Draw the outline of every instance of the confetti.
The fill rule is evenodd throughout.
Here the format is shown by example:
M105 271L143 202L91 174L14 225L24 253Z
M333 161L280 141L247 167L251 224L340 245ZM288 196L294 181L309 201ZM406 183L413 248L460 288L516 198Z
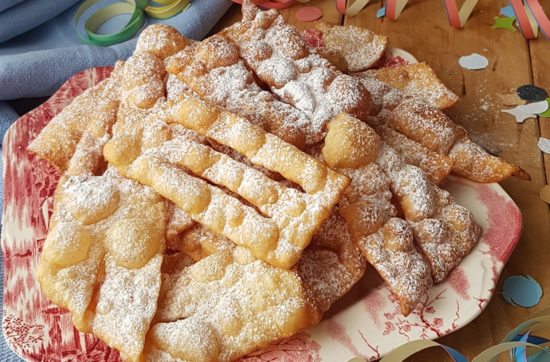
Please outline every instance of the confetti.
M472 54L467 56L463 56L459 58L459 63L461 67L466 69L473 70L478 70L483 69L487 67L489 63L487 58L479 54L475 53Z
M532 307L538 304L542 296L543 292L539 283L530 276L511 276L504 281L502 296L508 302L513 305L518 305L524 307Z
M296 14L296 18L300 21L305 22L309 22L314 21L320 19L323 15L322 11L318 7L312 6L307 6L299 9Z
M538 142L538 146L541 151L545 153L550 154L550 139L540 137Z
M517 18L513 17L502 18L498 17L494 17L495 24L491 28L498 29L508 29L513 31L517 31L513 24Z
M515 17L515 14L512 6L510 5L505 7L504 7L500 9L500 14L504 16L505 17L510 18Z
M524 105L520 105L514 108L500 111L513 115L518 123L523 123L526 119L531 118L535 118L537 115L547 111L549 107L549 103L545 100L546 101L537 102Z
M548 96L547 92L543 89L539 87L532 85L525 85L517 88L517 93L520 98L530 102L534 102L546 100Z
M546 98L546 101L549 106L548 110L544 112L537 114L541 117L550 118L550 98Z

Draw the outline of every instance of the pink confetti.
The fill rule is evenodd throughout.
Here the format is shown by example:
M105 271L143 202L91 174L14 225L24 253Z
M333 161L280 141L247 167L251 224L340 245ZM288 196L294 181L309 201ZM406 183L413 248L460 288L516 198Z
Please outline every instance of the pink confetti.
M323 15L322 10L317 7L313 6L306 6L308 7L303 7L298 10L296 14L296 18L300 21L305 22L309 22L314 21L320 19Z

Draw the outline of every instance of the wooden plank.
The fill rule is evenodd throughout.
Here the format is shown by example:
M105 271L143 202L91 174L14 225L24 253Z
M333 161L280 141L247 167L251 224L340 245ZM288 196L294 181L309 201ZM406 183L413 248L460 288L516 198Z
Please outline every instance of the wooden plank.
M550 40L546 39L543 34L539 34L538 39L529 41L532 64L533 76L533 84L547 90L547 92L550 92ZM541 118L539 120L541 137L550 138L550 118ZM544 164L546 176L546 183L550 185L550 155L544 154ZM541 4L547 15L550 14L550 3Z
M376 11L382 6L381 2L370 4L356 17L346 18L344 23L365 26L379 33L390 36L390 45L405 49L422 61L427 61L449 87L461 97L460 102L448 112L450 116L469 130L472 137L489 151L519 165L528 171L532 178L531 182L509 179L502 183L503 188L509 193L522 210L524 225L522 238L505 268L497 286L497 292L485 311L469 325L460 330L440 339L440 342L457 349L470 359L483 350L499 342L506 333L541 307L548 304L549 297L545 296L537 307L526 309L509 305L498 294L506 277L518 274L530 274L543 285L550 285L550 271L545 266L550 258L550 245L546 241L550 239L550 221L548 207L539 200L538 193L546 181L541 154L537 149L538 125L532 118L520 126L511 116L500 111L506 107L499 95L513 94L518 86L532 82L528 44L518 32L501 29L492 29L493 17L497 16L500 8L509 4L505 0L493 2L479 2L464 29L458 30L449 26L442 1L428 1L409 4L397 21L376 18ZM479 71L463 70L458 63L458 58L476 52L483 55L491 62L487 69ZM545 49L540 51L539 84L550 84L550 76L544 75L542 69L550 69L548 43L544 43ZM433 350L410 359L416 361L421 361L433 356ZM550 131L548 126L544 132Z

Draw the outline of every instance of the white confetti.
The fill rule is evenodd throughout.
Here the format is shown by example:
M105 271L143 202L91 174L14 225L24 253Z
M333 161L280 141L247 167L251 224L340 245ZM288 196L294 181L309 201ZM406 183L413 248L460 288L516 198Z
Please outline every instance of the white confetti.
M514 108L500 111L511 114L515 117L518 123L523 123L526 119L531 118L535 118L539 114L545 112L549 107L548 103L545 99L544 101L537 102L524 105L520 105Z
M479 54L475 53L472 54L467 56L463 56L459 58L459 62L460 66L466 69L473 70L478 70L483 69L487 67L489 63L487 58Z
M538 146L541 151L545 153L550 154L550 139L540 137L538 142Z

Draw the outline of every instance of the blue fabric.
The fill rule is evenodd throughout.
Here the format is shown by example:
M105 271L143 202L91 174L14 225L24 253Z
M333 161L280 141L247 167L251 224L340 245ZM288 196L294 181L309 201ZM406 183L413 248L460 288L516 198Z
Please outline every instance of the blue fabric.
M50 20L42 24L36 19L30 22L34 28L29 25L29 17L19 22L10 19L5 25L3 16L9 13L14 14L19 7L29 7L34 3L33 14L39 14L44 10L43 6L63 2L62 0L0 0L3 6L5 1L9 2L9 8L0 14L0 39L8 38L16 34L22 34L0 44L0 135L3 139L6 130L19 116L4 100L48 96L52 94L68 79L75 74L85 69L98 66L113 65L117 60L128 58L134 50L138 35L125 42L107 47L84 45L75 33L73 18L79 4L74 5L53 18L49 14ZM194 0L187 10L169 19L156 19L148 18L147 23L164 23L175 27L188 38L199 40L205 36L230 7L232 3L228 0ZM98 33L112 33L114 29L120 29L128 20L122 16L111 20L99 29ZM4 338L0 337L0 361L21 361L6 344ZM0 310L3 305L3 257L0 261ZM0 186L0 204L3 208L3 177ZM65 0L65 4L75 4L75 0ZM3 29L9 29L9 33L5 33Z
M131 55L136 43L136 37L125 42L106 47L83 45L76 34L72 21L78 6L74 6L67 11L45 24L36 28L30 32L0 45L0 100L47 96L53 93L57 89L69 78L76 73L88 68L96 66L112 65L119 59L125 59ZM188 38L197 39L202 39L231 5L230 0L195 0L187 10L169 19L148 19L149 24L160 22L174 26Z
M55 17L77 3L80 0L27 0L0 13L0 43L26 32L47 21Z
M0 3L0 13L24 1L26 0L1 0Z

